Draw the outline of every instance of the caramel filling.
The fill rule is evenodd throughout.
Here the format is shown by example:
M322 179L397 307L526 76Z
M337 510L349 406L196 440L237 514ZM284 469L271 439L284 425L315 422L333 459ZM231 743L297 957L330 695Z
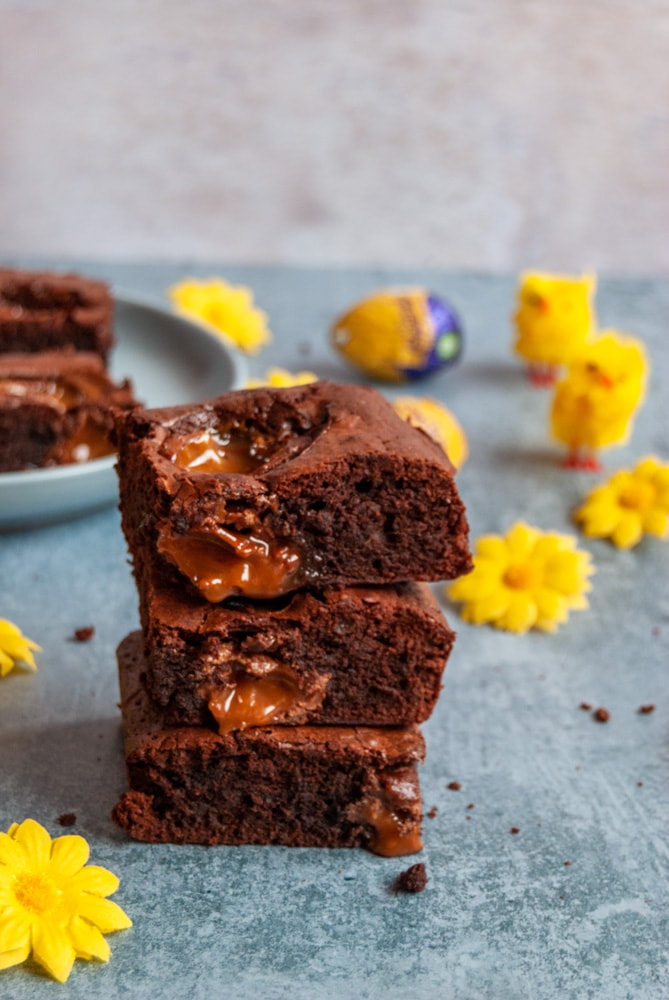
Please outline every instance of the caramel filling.
M373 852L386 857L395 857L416 853L422 849L423 845L419 829L413 828L407 831L403 831L404 822L379 798L374 798L362 803L356 811L356 819L361 822L369 823L373 828L373 832L369 847Z
M232 595L239 594L252 598L271 599L289 591L298 585L296 576L301 560L298 552L288 545L274 544L258 536L240 534L222 527L210 532L191 532L181 536L161 534L158 543L158 550L174 563L210 603L217 603Z
M11 378L0 380L0 393L19 399L30 397L38 401L43 401L63 412L78 402L83 398L83 394L72 386L56 378L32 378L16 376Z
M80 428L60 449L59 461L64 464L84 462L106 456L114 452L114 448L110 441L108 434L92 420L86 420Z
M213 695L209 700L209 708L216 720L221 735L237 730L274 723L286 718L291 711L299 706L301 691L292 673L277 668L265 677L256 677L242 673L221 691Z
M168 438L161 449L180 470L211 473L249 474L267 461L273 451L268 443L261 438L252 436L235 430L221 431L207 429L188 437L173 436Z

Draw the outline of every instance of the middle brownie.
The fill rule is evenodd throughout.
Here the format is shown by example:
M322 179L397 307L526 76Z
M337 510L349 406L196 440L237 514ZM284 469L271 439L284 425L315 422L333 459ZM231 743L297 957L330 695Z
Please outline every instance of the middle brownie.
M428 586L411 583L377 588L353 588L300 591L266 603L235 598L216 606L154 572L138 580L149 695L164 709L164 717L170 725L218 725L220 733L265 724L407 725L422 722L430 716L441 689L441 678L454 638Z

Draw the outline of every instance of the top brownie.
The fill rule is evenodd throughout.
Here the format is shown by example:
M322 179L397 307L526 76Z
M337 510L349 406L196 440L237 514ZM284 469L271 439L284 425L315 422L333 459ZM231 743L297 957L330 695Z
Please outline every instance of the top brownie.
M453 479L453 468L442 450L427 435L405 423L379 393L367 387L319 382L288 389L254 389L229 393L202 404L152 410L137 409L119 417L116 427L122 520L137 576L157 551L164 571L186 578L212 603L240 593L251 598L270 598L306 586L375 584L453 578L471 569L466 514Z
M0 268L0 352L32 352L61 349L68 346L77 350L98 353L105 362L113 341L113 299L107 283L74 274L61 274Z

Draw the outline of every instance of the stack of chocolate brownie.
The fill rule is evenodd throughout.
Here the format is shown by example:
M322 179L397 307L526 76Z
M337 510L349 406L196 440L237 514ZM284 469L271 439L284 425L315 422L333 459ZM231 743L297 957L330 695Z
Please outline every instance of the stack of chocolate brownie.
M425 582L456 577L470 569L466 516L445 454L426 435L404 423L373 389L320 382L292 389L239 391L196 406L133 411L118 417L117 434L122 520L138 589L142 629L121 642L118 656L129 787L113 810L116 822L136 839L182 843L365 847L384 855L410 854L421 848L421 806L417 769L425 748L418 726L432 713L454 637Z
M128 407L134 402L129 381L114 384L107 370L107 357L113 342L113 299L106 283L76 275L0 268L0 473L86 461L112 453L112 407Z

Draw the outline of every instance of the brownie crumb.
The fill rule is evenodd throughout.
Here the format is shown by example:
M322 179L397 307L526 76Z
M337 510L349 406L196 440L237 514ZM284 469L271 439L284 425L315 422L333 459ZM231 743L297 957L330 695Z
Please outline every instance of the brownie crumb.
M520 833L520 828L514 826L510 828L510 833L515 835L516 834Z
M471 815L467 814L465 817L466 820L471 820Z
M572 862L568 860L564 862L564 866L567 867L571 866Z
M393 885L395 893L415 893L422 892L426 887L428 880L424 863L417 863L398 875Z
M62 813L58 818L57 821L61 826L66 827L70 827L75 825L77 820L76 814L72 812Z
M640 780L636 782L637 786L638 787L643 787L644 782Z
M475 808L475 804L473 803L469 803L466 807L467 810L472 810Z
M95 630L94 626L86 626L75 630L72 637L72 640L78 642L86 642L91 640L95 634Z
M639 714L650 714L655 711L655 704L645 704L640 706L638 710Z
M589 703L584 701L580 703L579 708L584 711L589 711L592 709L592 705Z
M434 805L427 813L427 817L431 819L435 818L438 812L438 808Z
M461 790L462 786L460 782L456 781L451 781L447 786L447 790L457 791Z
M610 717L610 712L606 708L600 707L593 712L593 718L597 721L601 723L605 723L609 721Z

